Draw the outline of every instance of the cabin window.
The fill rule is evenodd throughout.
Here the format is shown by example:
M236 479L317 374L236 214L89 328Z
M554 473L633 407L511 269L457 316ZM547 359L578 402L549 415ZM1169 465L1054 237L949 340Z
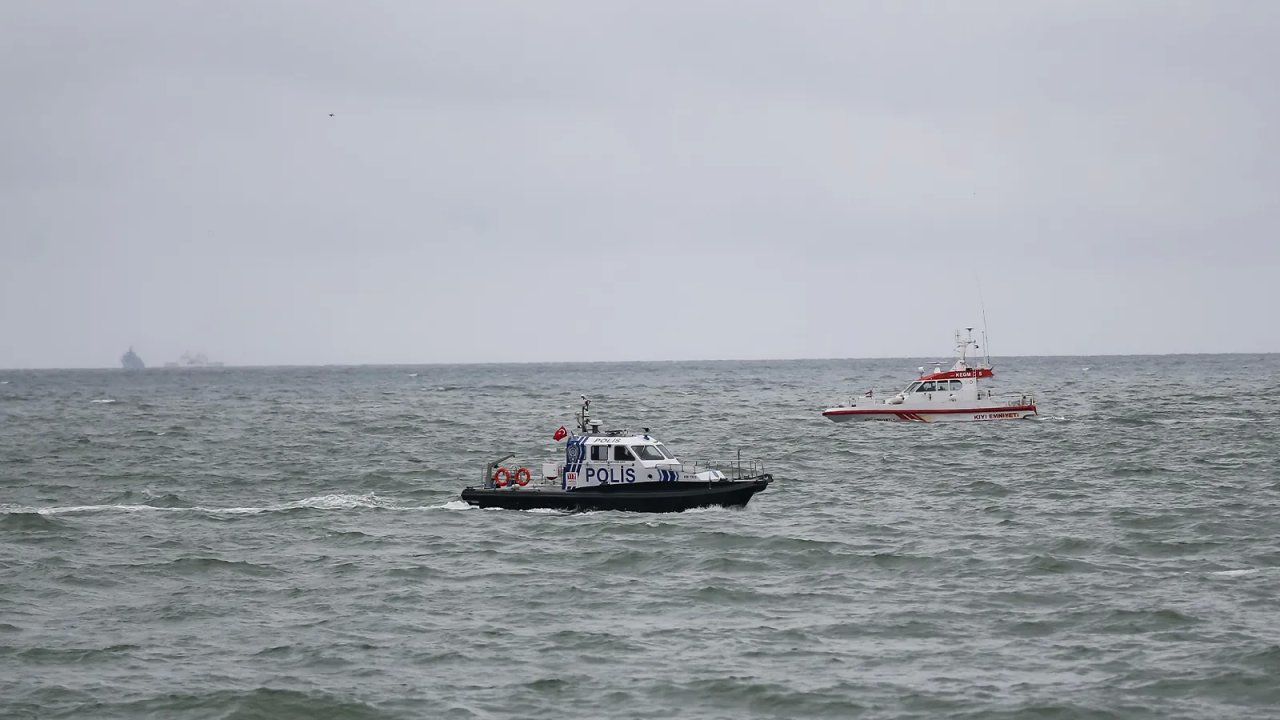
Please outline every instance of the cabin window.
M920 383L911 383L904 392L904 394L908 394L914 392L918 387Z
M933 392L935 385L933 381L928 381L920 384L919 389L918 387L917 392Z
M643 445L639 446L633 446L632 449L637 456L642 460L651 461L663 460L664 457L657 447L649 445Z
M950 382L950 388L951 392L956 392L960 391L963 383L959 380L951 379Z
M665 458L670 459L675 459L675 456L663 445L659 443L655 446L662 454Z
M613 459L616 461L634 461L635 458L627 447L622 445L614 446L614 454Z
M603 445L592 445L590 448L590 459L594 461L608 461L609 457L609 446Z

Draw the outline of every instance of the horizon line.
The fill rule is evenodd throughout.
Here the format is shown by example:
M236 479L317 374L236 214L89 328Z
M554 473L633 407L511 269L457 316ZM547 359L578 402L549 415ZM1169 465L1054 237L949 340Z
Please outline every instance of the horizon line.
M521 361L463 361L320 363L236 364L224 363L218 366L190 367L149 366L141 370L169 371L182 370L213 371L231 369L311 368L406 367L443 366L562 365L672 363L791 362L913 360L915 356L878 356L872 357L719 358L685 359L613 360L543 360ZM1280 354L1276 351L1232 351L1226 352L1116 353L1103 353L1072 355L1002 355L997 358L1026 359L1060 358L1141 357L1272 355ZM117 365L94 366L0 367L0 372L19 371L98 370L125 370ZM952 362L952 358L948 360L923 361L929 364Z

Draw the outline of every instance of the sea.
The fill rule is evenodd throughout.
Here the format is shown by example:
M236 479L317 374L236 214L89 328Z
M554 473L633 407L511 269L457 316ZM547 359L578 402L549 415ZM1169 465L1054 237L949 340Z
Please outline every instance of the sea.
M1280 375L1280 354L996 358L997 391L1034 393L1040 415L1028 420L942 424L829 422L820 411L871 390L898 390L916 375L919 359L0 371L0 717L121 719L644 718L1280 718L1280 418L1270 392ZM551 435L571 422L584 394L604 427L646 428L684 459L762 462L775 481L743 509L700 509L676 514L479 510L458 500L463 487L479 483L486 463L508 453L535 470L564 451Z

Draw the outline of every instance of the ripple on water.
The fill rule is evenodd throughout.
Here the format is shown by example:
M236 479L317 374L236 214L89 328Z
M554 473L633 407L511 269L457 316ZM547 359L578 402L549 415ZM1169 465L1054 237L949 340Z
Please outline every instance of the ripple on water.
M0 511L0 532L5 533L11 541L18 540L31 536L57 534L69 531L71 526L61 521L34 510L12 510L8 511Z
M72 717L85 712L100 718L165 717L212 717L239 720L312 720L323 718L335 720L381 720L402 716L381 709L371 704L338 697L322 691L298 691L260 687L246 690L223 690L205 693L164 693L124 702L59 703L56 698L43 709L52 710L55 717L64 713Z
M1181 629L1199 624L1202 620L1170 608L1153 608L1151 609L1112 609L1100 615L1096 614L1086 624L1093 632L1113 634L1144 634L1170 630Z
M228 574L260 577L281 576L281 571L270 565L240 560L231 560L215 557L182 557L165 561L116 565L115 569L142 573L148 575L169 577L174 576L194 577L213 574Z
M852 699L851 695L839 686L828 688L797 689L781 683L765 681L749 676L728 676L683 682L661 684L650 690L672 699L677 706L683 702L698 705L704 704L722 709L717 717L734 717L735 713L779 717L832 718L858 716L869 709Z

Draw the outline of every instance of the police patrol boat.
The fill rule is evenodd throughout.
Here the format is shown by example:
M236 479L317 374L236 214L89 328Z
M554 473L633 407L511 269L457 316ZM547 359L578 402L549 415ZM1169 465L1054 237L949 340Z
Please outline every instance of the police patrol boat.
M861 398L853 398L849 405L830 408L823 412L824 417L836 422L859 420L884 420L926 422L1019 419L1038 414L1034 398L1024 393L1014 397L996 397L990 388L984 388L981 381L995 377L989 358L975 365L968 363L968 349L978 349L970 326L966 339L956 330L956 360L950 370L943 371L937 362L932 373L925 373L921 366L919 378L897 394L878 400L873 391L869 391Z
M758 462L719 465L681 462L664 444L651 436L647 427L638 435L625 430L602 430L589 416L590 401L583 395L583 404L577 416L577 433L570 434L562 425L552 437L557 441L567 439L564 461L544 463L537 478L527 467L508 468L503 463L513 456L507 455L486 465L481 486L464 488L460 497L467 503L484 508L565 510L569 511L612 510L643 512L676 512L703 506L742 507L773 480Z

